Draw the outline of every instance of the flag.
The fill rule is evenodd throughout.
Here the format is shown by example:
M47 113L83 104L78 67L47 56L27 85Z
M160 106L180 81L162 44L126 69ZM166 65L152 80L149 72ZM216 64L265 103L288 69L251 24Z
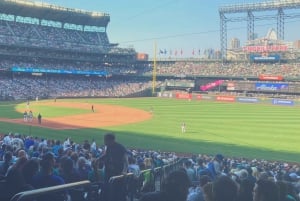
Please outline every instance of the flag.
M193 48L192 55L196 54L195 53L195 50Z
M175 50L175 56L177 56L177 50Z
M202 54L201 53L200 49L198 49L198 55Z
M167 54L167 50L165 49L160 49L159 51L159 55L166 55Z
M181 48L181 53L180 51L181 55L183 54L183 50Z

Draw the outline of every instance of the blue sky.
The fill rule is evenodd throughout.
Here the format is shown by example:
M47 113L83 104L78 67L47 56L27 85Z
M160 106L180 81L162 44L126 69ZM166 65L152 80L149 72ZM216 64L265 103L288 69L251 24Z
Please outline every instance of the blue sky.
M197 52L209 48L220 49L220 23L218 10L220 6L238 3L244 3L263 2L258 0L161 0L148 1L144 0L49 0L42 0L45 2L71 8L77 8L92 11L107 12L110 16L111 20L108 26L107 31L110 42L115 43L119 43L121 47L134 47L137 52L147 53L153 57L155 42L157 45L157 49L167 50L168 57L171 49L173 56L177 49L179 56L183 57L193 57L192 52ZM228 41L235 36L241 40L242 46L246 39L246 29L247 23L245 21L238 23L228 23L227 27L228 31ZM300 39L299 29L300 25L300 18L291 20L285 22L285 39L291 41ZM261 37L265 35L270 28L276 28L276 20L272 21L263 21L255 22L256 26L255 32ZM183 51L182 56L178 52ZM295 11L299 13L300 9Z

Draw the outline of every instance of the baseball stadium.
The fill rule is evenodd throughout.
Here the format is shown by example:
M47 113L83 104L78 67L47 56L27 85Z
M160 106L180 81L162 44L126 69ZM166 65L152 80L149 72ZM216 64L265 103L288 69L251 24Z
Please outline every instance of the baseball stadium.
M300 166L300 150L298 146L300 126L300 50L299 41L293 42L284 40L284 20L299 17L300 2L291 0L231 5L219 7L220 23L220 50L212 51L207 49L205 58L150 57L147 53L138 52L133 48L120 47L118 43L111 43L107 31L110 20L110 14L63 7L40 2L20 0L0 0L0 195L0 200L22 200L34 197L38 200L131 200L144 200L143 195L160 189L170 172L183 167L194 185L199 185L199 178L208 171L213 182L219 181L217 167L210 172L210 164L219 164L220 174L232 178L238 186L242 185L242 180L251 176L259 181L263 176L274 182L283 181L292 185L291 191L286 193L295 200L299 200ZM109 179L90 179L85 169L94 170L93 161L98 161L110 151L106 142L107 134L115 136L118 143L125 147L131 162L139 166L138 184L134 171L112 175ZM37 172L45 167L48 151L55 157L57 173L65 180L59 185L38 185L33 181L31 189L22 188L20 177L10 182L10 169L20 171L26 175L24 166L34 159L40 160ZM247 41L242 47L237 39L231 40L231 47L227 47L227 24L241 19L247 22ZM270 29L263 38L255 38L254 21L265 19L277 19L277 29ZM72 159L76 170L82 174L79 180L67 180L66 175L58 172L64 170L63 162L69 160L60 158ZM109 163L104 159L104 168L95 167L108 175ZM6 159L9 154L11 158L10 165L2 172ZM68 197L51 196L69 190ZM106 182L113 187L108 195L100 192L106 192ZM286 15L284 10L294 9L299 13ZM276 11L275 15L255 15L271 11ZM79 158L83 161L83 171L79 171ZM245 18L237 17L236 13L247 14ZM22 158L21 153L26 155L24 162L18 162ZM244 201L239 191L237 200ZM120 187L120 181L126 184L126 188ZM149 183L151 190L145 190Z

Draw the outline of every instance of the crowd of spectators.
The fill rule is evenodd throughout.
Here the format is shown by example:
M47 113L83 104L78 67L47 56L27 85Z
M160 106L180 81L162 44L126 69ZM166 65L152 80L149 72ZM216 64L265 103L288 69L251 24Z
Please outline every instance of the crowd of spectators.
M129 64L120 62L116 59L112 63L100 64L94 61L90 63L88 60L84 61L76 61L78 60L70 61L59 61L55 60L55 56L53 55L53 59L47 61L38 59L38 58L32 59L35 61L21 60L17 61L16 59L12 60L2 59L0 63L0 71L3 70L10 71L12 67L27 68L43 69L52 70L69 70L92 71L104 71L111 75L141 75L149 69L141 68L137 65L133 64Z
M67 80L63 79L59 80L55 80L57 79L48 81L48 86L54 91L48 94L52 97L58 96L59 97L80 97L93 96L100 97L98 96L105 97L121 97L136 93L137 92L142 91L152 86L152 81L137 81L107 80L100 81L96 80L92 80L88 81L84 79L80 80L76 79L76 83L73 79L65 81Z
M0 53L12 55L33 56L36 60L33 62L12 62L3 60L0 65L0 69L9 69L13 66L34 67L40 68L63 69L107 70L121 74L128 73L139 75L151 75L153 68L149 65L139 69L135 66L124 64L126 59L125 55L129 55L127 59L132 61L133 56L135 56L135 50L132 48L121 48L116 44L110 44L106 32L98 32L75 30L58 27L17 22L4 20L0 20L0 44L12 47L7 49L1 49ZM300 74L300 62L288 63L276 63L272 64L264 63L230 62L229 63L196 61L177 61L175 62L157 62L157 75L168 75L180 77L189 76L216 76L220 77L224 76L233 77L257 77L261 74L277 75L281 75L285 78L298 78ZM89 62L97 58L88 54L77 54L76 51L81 52L100 53L110 55L123 55L123 59L118 68L113 68L105 69L105 66L96 65ZM81 61L78 65L69 63L45 63L45 61L38 61L40 56L51 58L61 57L66 57L69 59L81 59L87 61L86 63ZM25 49L27 47L34 47L50 49L53 48L61 50L69 50L73 53L66 52L62 54L51 50L47 53L32 49L29 51ZM108 57L102 58L109 63L116 62L119 58L106 56Z
M300 72L300 63L282 64L278 63L274 64L270 64L262 63L264 64L254 63L225 63L225 64L218 62L200 62L178 61L174 63L170 64L157 62L157 74L160 75L186 76L216 76L220 77L224 76L233 77L257 77L262 74L276 75L280 75L286 78L299 78ZM150 74L150 71L147 73Z
M262 74L266 75L281 76L292 79L299 78L300 72L300 63L280 64L261 64L239 63L232 63L224 64L216 62L176 62L172 64L168 64L157 62L157 75L161 75L179 77L193 76L216 77L242 77L246 78L251 77L257 77ZM85 61L70 60L68 61L46 60L35 58L34 61L30 60L1 60L0 69L7 70L11 69L11 67L16 66L24 68L36 68L53 69L76 70L104 70L111 74L120 75L133 74L139 76L145 76L143 75L151 76L153 72L152 64L147 65L136 63L132 60L128 58L128 64L125 58L120 58L118 63L118 58L106 58L107 62L101 61L104 63L94 61L95 57L89 59L87 55L67 54L65 56L69 58L78 58L83 57ZM63 56L53 52L49 52L49 57L55 58ZM33 57L40 53L32 51ZM27 51L23 50L22 54ZM14 52L16 50L10 50Z
M104 52L109 45L109 41L106 32L88 32L77 30L73 30L65 29L60 27L46 26L41 25L24 23L10 21L0 20L0 43L8 45L14 45L36 47L48 47L59 49L74 50L98 52Z
M200 201L299 201L300 183L300 165L278 161L270 161L254 159L225 157L220 154L214 156L202 154L198 156L193 156L186 160L182 169L170 174L166 179L159 193L145 193L140 200L145 201L149 200ZM78 144L69 138L61 141L10 133L1 135L0 140L0 174L6 181L5 190L1 189L1 196L5 195L8 199L18 192L43 187L44 178L40 177L39 172L43 172L53 176L56 185L86 180L93 182L103 182L105 177L105 167L100 158L106 150L105 146L99 146L95 140L86 140ZM0 95L8 95L18 99L26 99L30 97L69 97L102 96L117 97L129 95L152 87L151 81L119 80L105 78L69 77L42 77L20 76L11 77L3 76L0 80ZM54 48L59 49L98 52L106 52L116 54L130 54L135 51L130 48L109 48L109 42L106 32L87 32L33 24L27 24L0 20L0 43L7 45ZM266 64L203 62L180 61L170 64L157 62L157 75L169 75L178 77L191 76L200 76L257 77L262 74L281 75L286 78L299 78L300 72L300 63L282 64ZM115 68L109 66L97 65L91 62L58 62L35 59L35 61L21 61L1 60L0 69L6 70L12 67L75 70L104 70L110 75L126 75L130 74L143 75L151 75L152 69L150 65L140 69L133 65L125 65L121 63ZM127 149L129 159L128 172L139 177L141 170L150 169L172 163L179 157L174 153L132 149ZM10 52L2 49L6 54L24 55L24 50ZM49 52L51 58L60 57L54 52ZM59 197L50 197L54 200L59 200ZM31 51L33 57L37 52ZM83 59L90 59L85 55ZM71 53L68 58L73 58Z
M300 168L298 164L290 163L279 161L271 161L256 159L225 157L221 154L211 155L199 154L201 155L186 155L183 165L174 172L170 173L162 184L158 192L154 192L156 188L139 193L140 201L161 200L190 201L299 201L300 183ZM16 193L25 190L31 190L42 185L38 179L38 171L49 171L56 179L57 184L71 183L76 181L89 180L92 182L103 182L105 177L105 166L100 159L106 149L104 145L100 145L94 140L86 140L80 143L72 141L71 137L61 141L10 133L1 135L0 140L1 147L0 154L0 174L6 179L8 190L4 194L10 197ZM127 171L138 177L143 169L151 169L169 164L184 156L171 152L160 152L151 150L129 149L125 149L129 160Z
M135 61L134 55L127 52L123 55L119 57L110 56L102 57L101 58L90 54L83 54L71 52L66 52L62 53L53 51L43 51L31 49L31 50L19 48L8 48L3 47L0 51L1 54L10 55L19 57L12 59L1 59L0 66L0 70L9 70L13 67L45 69L78 70L84 70L89 71L93 70L100 71L105 71L113 75L123 75L152 76L153 72L153 68L150 62L146 64ZM281 63L273 64L239 63L227 63L223 64L219 62L202 62L178 61L173 63L157 62L157 75L180 77L180 78L189 76L192 77L198 76L209 77L226 77L233 78L237 77L250 78L256 78L263 74L266 75L281 76L286 79L295 79L299 78L300 72L300 64L299 62L280 64Z
M1 96L6 95L20 99L28 97L69 97L106 96L113 96L117 97L124 96L138 92L151 87L151 82L127 80L131 79L127 75L141 77L144 75L153 76L149 73L152 70L151 65L145 65L141 68L136 64L126 64L115 62L114 66L108 65L102 65L95 62L81 61L65 61L45 60L36 58L34 62L24 59L15 61L7 59L0 62L0 71L14 67L18 67L22 69L29 68L49 70L62 70L93 71L97 71L105 73L107 77L121 76L120 80L112 79L98 79L94 77L76 77L66 76L66 79L58 76L54 77L48 76L35 77L31 76L18 76L18 74L8 77L6 73L1 80L0 93ZM186 71L187 75L192 75L195 69L199 70L198 75L207 76L228 76L228 78L235 76L235 74L231 74L233 68L236 70L236 76L255 76L249 71L243 71L242 64L235 68L235 64L229 64L220 68L218 63L207 63L206 69L195 62L190 66L193 68L181 68L184 62L178 62L171 66L159 64L157 75L169 75L169 73L176 77L176 73ZM250 69L255 68L257 72L256 76L262 74L281 75L285 76L285 71L290 76L297 75L298 67L299 64L296 63L292 64L284 64L276 66L280 64L261 65L255 64L244 69ZM195 86L202 86L212 81L208 79L195 80L179 79L175 79L172 86L193 88ZM258 95L264 93L256 90L255 85L256 81L245 80L235 81L235 91L257 91ZM299 82L284 82L290 86L279 91L283 93L298 93L299 87ZM225 71L220 74L213 74L220 71L215 69L224 69L228 70L227 75ZM225 83L230 83L232 79L228 79ZM279 73L279 69L287 69ZM171 86L167 80L166 86ZM259 68L264 69L259 72ZM274 69L278 69L277 74ZM274 70L272 74L270 69ZM275 93L273 97L278 96ZM202 71L199 69L205 69Z
M148 193L142 196L141 201L164 200L189 201L299 201L300 189L300 170L299 165L292 164L275 161L271 161L252 159L224 157L221 153L214 156L200 155L196 157L192 157L184 162L184 168L175 172L167 177L161 191Z
M74 142L71 138L67 138L63 141L47 139L17 134L10 133L8 134L1 134L0 141L1 148L0 151L0 174L1 178L5 178L6 184L5 189L1 189L4 186L0 186L0 195L1 200L5 198L10 198L15 194L19 192L36 188L47 187L47 185L54 185L65 184L79 181L88 180L94 183L103 183L105 179L105 171L104 167L105 161L101 161L107 150L107 144L100 145L94 140L86 140L80 143ZM175 153L169 152L160 152L148 150L126 149L126 153L129 159L128 172L139 176L142 170L158 167L174 162L178 157ZM49 195L48 200L64 200L54 195ZM41 172L43 175L46 171L49 176L41 179ZM50 178L51 174L51 181L49 184Z
M184 164L190 178L196 178L199 183L195 188L191 188L188 199L189 201L200 200L239 200L243 201L276 200L280 201L295 200L293 201L299 200L300 184L300 169L298 164L292 164L276 161L270 161L253 159L224 157L220 154L218 154L213 158L204 155L200 155L191 159ZM218 192L211 191L213 187ZM206 187L207 188L210 188L208 195Z
M152 87L152 82L148 80L148 81L131 80L125 79L127 80L105 78L101 78L95 77L96 78L80 77L73 77L69 76L53 77L25 76L19 76L11 78L5 76L1 77L0 84L0 96L7 96L14 97L15 100L32 98L35 99L35 97L45 98L68 97L122 97L137 93Z

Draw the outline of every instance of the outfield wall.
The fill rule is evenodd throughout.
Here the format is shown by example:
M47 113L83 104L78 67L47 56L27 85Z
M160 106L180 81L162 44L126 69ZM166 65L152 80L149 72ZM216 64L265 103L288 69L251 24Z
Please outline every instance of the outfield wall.
M295 99L284 99L276 98L256 97L248 97L229 95L217 95L201 94L197 94L178 92L166 91L164 92L160 92L158 93L158 97L163 98L172 98L185 100L194 101L205 101L224 102L228 102L235 103L233 102L243 103L264 104L272 105L291 106L300 106L300 101Z

